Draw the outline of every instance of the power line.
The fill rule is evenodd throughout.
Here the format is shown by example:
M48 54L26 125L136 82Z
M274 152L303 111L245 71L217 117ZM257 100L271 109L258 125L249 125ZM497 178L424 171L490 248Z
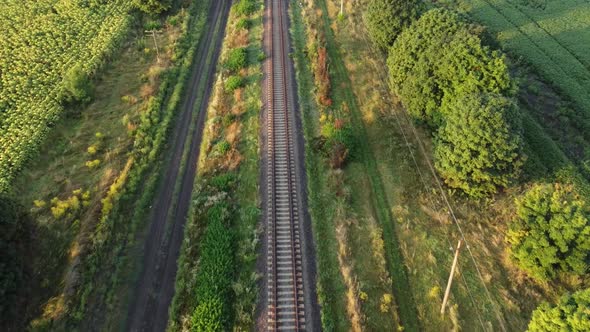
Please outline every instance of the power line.
M458 229L462 240L464 241L471 259L476 269L478 276L484 287L486 295L492 306L497 317L499 323L503 331L506 331L503 321L495 303L492 298L478 265L459 222L456 217L453 209L445 193L440 180L437 175L413 123L412 123L404 109L403 113L406 121L410 126L422 153L437 184L445 203L449 209L449 213L451 217ZM408 148L425 189L428 189L428 187L412 150L408 139L399 119L397 112L393 111L393 113ZM470 291L465 278L463 274L461 274L465 286L473 303L476 308L475 301ZM370 49L375 53L374 48L367 39L366 34L362 36L366 44L370 45ZM387 84L387 80L383 78L383 73L377 70L378 75L381 81ZM479 310L477 308L478 318L483 329L485 329ZM386 93L391 97L390 91L386 89ZM451 246L451 243L447 234L447 240ZM435 206L429 197L428 198L434 206Z

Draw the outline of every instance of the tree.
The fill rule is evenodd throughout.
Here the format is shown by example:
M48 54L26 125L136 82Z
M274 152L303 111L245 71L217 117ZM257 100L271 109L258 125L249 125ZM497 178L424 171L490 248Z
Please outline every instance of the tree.
M372 40L381 50L386 50L392 45L396 38L403 29L409 25L418 17L423 5L422 1L410 0L371 0L368 5L365 15L367 29Z
M388 62L391 85L395 93L399 96L410 114L415 118L425 122L433 128L442 125L444 115L439 113L444 96L483 92L490 92L511 96L515 93L514 85L511 80L505 58L500 52L491 51L488 47L482 45L477 27L466 23L458 14L445 9L440 8L428 11L400 34L389 51Z
M68 102L77 102L86 103L92 100L92 92L93 88L91 83L88 77L79 66L74 66L67 72L64 78L64 84L66 92L65 100Z
M543 332L562 331L579 332L590 331L590 288L573 293L573 295L567 294L561 297L560 301L555 307L546 302L542 303L538 308L534 310L527 331L532 332Z
M435 137L434 148L435 167L450 187L462 189L465 193L473 197L479 198L496 192L497 188L507 186L518 174L522 165L521 150L522 142L520 134L520 120L516 105L511 99L495 94L470 93L445 101L444 106L445 121Z
M134 0L134 6L139 9L145 13L152 15L156 15L161 13L169 9L171 5L171 0Z
M4 326L16 313L17 309L14 304L16 300L19 290L22 286L25 272L25 259L26 249L30 242L30 220L23 207L12 198L5 195L0 195L0 300L0 326Z
M572 186L542 184L535 186L526 193L523 198L516 200L517 216L510 226L507 235L507 241L510 245L510 255L517 265L535 278L542 280L553 278L560 272L564 272L582 275L588 271L588 263L590 256L590 215L589 210L584 201L577 196Z

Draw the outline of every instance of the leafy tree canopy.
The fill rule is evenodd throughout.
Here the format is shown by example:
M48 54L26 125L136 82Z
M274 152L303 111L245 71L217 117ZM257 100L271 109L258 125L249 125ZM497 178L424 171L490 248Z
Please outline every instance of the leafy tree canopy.
M441 125L443 116L439 111L444 96L481 92L489 92L512 95L514 91L505 58L501 53L492 51L487 47L482 45L476 26L471 25L462 20L459 15L446 9L438 8L427 12L400 34L389 51L388 64L392 86L412 116L435 127Z
M365 15L367 29L372 40L380 49L385 50L392 45L394 41L401 31L410 24L418 17L419 13L423 6L422 1L410 0L371 0L368 5Z
M528 332L541 332L564 331L577 332L590 331L590 288L588 289L576 292L572 295L568 294L563 296L555 307L545 302L541 304L533 313L532 318L528 327Z
M533 277L543 280L553 278L560 272L567 272L581 275L588 271L588 261L590 257L590 215L589 210L584 201L577 196L572 186L554 185L543 184L533 187L520 199L516 200L517 210L517 218L511 223L507 236L507 240L511 246L510 253L513 260L523 269Z
M159 14L169 9L171 5L171 0L133 0L135 7L148 14L153 15Z
M512 179L516 178L522 164L521 155L520 121L517 108L512 100L497 94L470 93L456 97L444 103L445 122L436 136L434 152L435 166L450 187L461 189L470 196L478 198L496 192L497 187L506 187Z
M64 80L64 84L66 92L65 100L68 102L77 102L86 103L92 100L93 87L88 77L79 66L73 66L66 74Z

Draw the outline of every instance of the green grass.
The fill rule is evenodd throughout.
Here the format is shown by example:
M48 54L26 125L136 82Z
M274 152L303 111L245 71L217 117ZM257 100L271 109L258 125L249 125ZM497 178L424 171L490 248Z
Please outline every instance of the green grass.
M50 139L42 160L34 164L32 184L20 188L30 188L30 198L59 196L64 199L73 188L91 189L91 203L80 212L79 232L57 242L48 231L40 242L47 241L49 246L63 247L61 256L67 255L67 261L52 266L55 270L47 270L40 266L39 273L56 273L51 292L42 296L52 296L46 304L43 315L32 324L40 330L51 324L58 330L77 326L82 329L92 325L111 329L120 324L126 311L121 309L126 304L129 287L127 283L138 270L140 253L136 237L143 224L159 179L159 159L192 62L193 51L188 49L198 42L204 21L206 2L202 2L190 11L192 17L185 9L175 19L182 21L181 26L166 30L158 37L161 47L172 47L163 63L170 64L169 56L174 53L175 63L162 69L155 68L155 53L146 40L141 29L128 42L128 49L107 67L107 72L97 83L96 102L87 109L79 110L80 118L71 115L60 124L54 140ZM85 150L97 141L95 134L99 129L104 136L97 154L89 156ZM48 210L37 210L35 215L39 221L51 227L59 223L51 222ZM90 171L77 163L87 160L101 159L100 166ZM55 167L49 172L43 171L43 167ZM34 310L39 310L36 304L32 301Z
M16 191L24 205L31 208L39 229L38 243L45 254L37 257L34 270L42 272L43 278L41 287L31 298L30 305L31 315L37 315L39 309L49 298L59 296L63 286L64 271L77 257L78 243L75 239L79 233L83 234L81 240L96 225L97 213L100 209L100 201L108 187L125 166L128 151L132 148L133 139L123 121L124 116L131 122L138 120L141 111L146 108L147 103L139 98L140 87L144 84L139 78L155 63L155 56L138 49L131 43L121 53L114 62L108 65L96 84L95 101L87 107L74 109L52 130L38 157L27 166L15 184ZM79 225L66 224L62 221L55 221L48 208L38 209L33 206L33 200L42 200L48 203L54 197L67 198L73 190L80 188L91 191L90 206L81 208ZM97 153L91 156L87 151L88 147L99 141L94 135L98 132L103 134ZM86 161L95 159L101 160L99 168L89 169L84 165ZM121 98L128 95L140 99L133 105ZM162 45L168 45L168 35L160 37ZM68 280L65 286L70 287Z
M314 138L319 135L319 112L311 92L314 88L314 81L309 62L305 53L306 33L301 10L297 2L291 2L291 31L298 88L298 101L302 116L305 141L305 162L308 181L307 185L308 193L308 206L311 217L316 251L316 258L318 271L317 280L317 293L321 311L322 326L328 331L345 331L350 329L350 323L346 318L346 301L344 295L346 287L339 271L337 255L338 248L334 229L331 218L334 212L334 194L328 191L327 177L326 170L328 166L319 154L310 145Z
M372 51L366 40L357 5L347 7L345 20L336 20L340 1L326 0L336 41L353 84L349 87L356 97L367 135L366 145L371 148L386 193L387 203L396 221L395 229L408 271L409 284L415 301L421 329L429 331L460 329L470 331L482 331L479 314L485 326L489 324L494 331L500 328L494 307L498 308L508 330L524 330L532 311L538 302L544 299L553 300L562 290L575 288L575 282L569 285L567 281L546 285L536 284L527 279L506 258L504 236L506 225L512 217L513 201L527 185L527 181L552 181L557 178L569 181L585 182L575 170L562 145L546 132L545 127L538 124L540 109L524 109L524 134L528 158L525 179L488 202L471 202L452 192L447 192L465 233L492 298L490 302L469 255L462 255L459 263L461 274L457 276L450 299L452 307L443 319L439 313L441 300L453 255L448 246L456 244L457 230L448 216L447 210L423 156L431 156L430 136L418 127L417 135L425 144L426 154L422 156L410 126L396 102L395 96L390 96L385 73L380 74L380 69L385 67L383 57ZM360 184L354 184L359 196L366 196ZM395 114L401 118L401 129L397 123ZM409 139L410 149L405 146L405 138ZM411 150L417 160L413 164ZM341 88L346 86L333 83Z
M540 2L546 4L541 9L528 5L524 1L512 0L461 0L461 7L477 21L488 27L503 47L512 54L532 64L545 80L549 81L564 95L574 102L579 110L586 112L590 109L590 51L587 46L590 42L590 3L584 0L573 0L567 1L551 0Z
M416 331L420 329L417 317L417 313L411 289L406 272L404 260L395 231L395 221L391 214L388 201L387 192L384 187L372 147L365 144L359 144L359 158L363 164L362 172L353 172L353 176L366 176L368 181L370 190L368 203L372 206L374 216L382 229L385 246L386 258L389 272L393 280L393 292L398 308L398 312L404 329L408 331ZM339 88L332 90L335 104L346 103L351 110L352 122L358 142L366 142L368 138L368 132L362 117L357 99L353 92L353 86L346 67L341 55L341 47L337 44L332 28L329 15L323 15L323 31L326 37L328 53L331 63L330 75L334 86ZM328 13L326 0L317 2L324 13Z
M258 60L262 39L262 10L249 13L250 24L248 30L247 47L247 68L243 78L247 85L239 92L241 100L237 100L233 91L224 91L222 77L225 72L222 66L218 66L218 77L208 110L192 202L179 261L179 269L176 282L176 291L170 311L169 330L174 331L189 327L187 320L192 314L196 306L201 303L194 290L199 288L195 276L201 268L198 262L206 257L201 256L201 236L210 220L200 212L206 209L205 202L214 196L218 197L218 201L231 207L229 222L234 241L233 253L235 273L230 281L231 288L224 290L231 294L231 324L236 329L251 330L255 323L255 312L258 289L256 283L259 278L255 265L257 256L259 231L257 227L260 218L258 182L259 178L258 137L259 133L258 122L261 105L261 65ZM220 62L227 58L230 47L238 33L236 26L238 14L234 5L231 10ZM232 156L234 147L241 155L236 169L230 169L225 162ZM226 117L229 111L240 109L241 113ZM209 187L213 183L223 184L217 191ZM228 138L232 128L241 128L233 133L235 138ZM224 142L225 149L219 150L220 142ZM213 126L215 122L221 126ZM226 183L225 179L233 179Z

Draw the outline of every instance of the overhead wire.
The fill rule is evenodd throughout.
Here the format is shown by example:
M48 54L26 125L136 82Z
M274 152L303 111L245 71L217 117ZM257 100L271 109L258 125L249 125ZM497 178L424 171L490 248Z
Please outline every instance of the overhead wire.
M426 161L443 199L449 211L451 218L459 231L461 238L465 244L478 276L484 288L486 295L492 306L501 328L506 331L503 321L495 302L492 298L488 288L468 242L465 235L446 194L445 193L440 180L432 164L414 125L406 112L405 107L402 112L406 121L409 125L415 138ZM422 172L419 166L407 136L400 120L399 116L396 111L392 111L404 139L420 177L422 183L426 190L429 190ZM465 277L461 272L462 280L473 304L477 311L478 319L484 330L485 328L480 311L476 304L472 293L466 282ZM363 34L363 40L375 55L376 52L372 44ZM387 81L383 76L382 72L377 70L378 75L380 80L388 87ZM391 98L391 92L386 88L386 94ZM447 233L447 241L452 248L452 244ZM428 197L431 204L436 208L433 201Z

